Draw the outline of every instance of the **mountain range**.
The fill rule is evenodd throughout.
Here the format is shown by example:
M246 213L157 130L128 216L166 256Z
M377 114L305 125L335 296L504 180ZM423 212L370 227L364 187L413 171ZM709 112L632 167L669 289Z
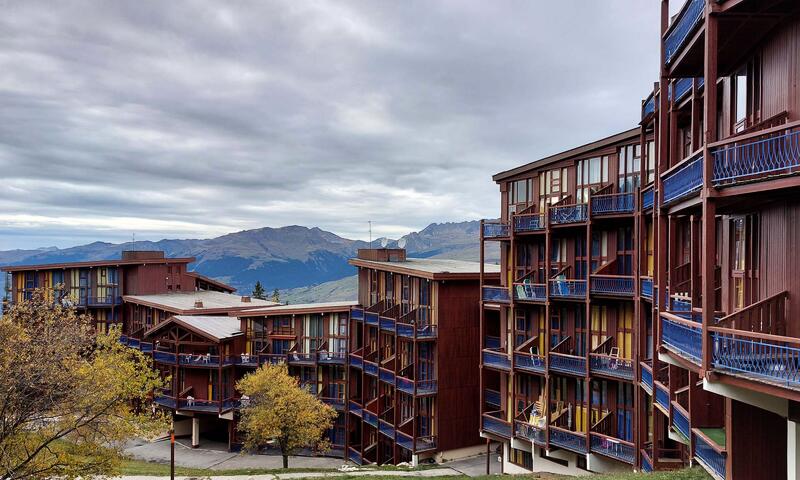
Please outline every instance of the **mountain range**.
M316 227L294 226L277 228L268 227L237 232L210 239L166 239L158 241L141 241L118 244L95 242L85 245L61 249L53 247L31 250L16 250L0 251L0 265L39 264L60 262L117 259L123 250L164 250L167 256L196 258L189 268L232 285L240 291L249 293L258 280L268 292L279 288L283 300L296 302L355 299L355 269L346 262L356 254L358 248L367 248L371 245L365 241L347 239ZM479 221L466 222L432 224L420 231L403 236L409 256L479 260ZM487 261L497 261L499 253L495 248L487 252ZM387 246L396 247L399 241L386 239ZM379 239L372 242L373 248L381 244ZM6 281L4 276L0 281L0 287Z

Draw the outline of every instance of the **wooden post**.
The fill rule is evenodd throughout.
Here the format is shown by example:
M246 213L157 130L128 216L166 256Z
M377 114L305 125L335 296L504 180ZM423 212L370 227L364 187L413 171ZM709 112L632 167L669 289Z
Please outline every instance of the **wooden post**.
M169 429L170 439L170 476L171 480L174 480L175 476L175 439L174 426Z

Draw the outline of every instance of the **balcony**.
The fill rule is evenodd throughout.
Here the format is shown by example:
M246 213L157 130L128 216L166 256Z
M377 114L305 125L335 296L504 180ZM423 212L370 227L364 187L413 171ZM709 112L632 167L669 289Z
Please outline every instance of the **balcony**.
M544 231L546 226L546 216L542 213L533 213L531 214L524 214L516 215L513 217L514 233L527 233Z
M495 303L510 303L510 296L508 287L496 286L482 286L482 298L484 302Z
M287 356L287 360L290 365L308 365L310 366L316 364L317 357L316 353L289 352Z
M692 429L695 448L695 457L704 468L714 477L719 480L725 480L726 476L726 461L727 453L725 447L725 434L724 430L716 429L700 429L696 428ZM710 437L715 435L723 441L721 446Z
M411 452L415 451L414 450L414 440L412 436L402 433L404 432L397 431L396 438L396 443L401 447Z
M93 307L106 307L117 306L122 304L122 297L115 293L104 296L85 297L86 305Z
M632 360L609 355L592 353L590 356L590 372L627 381L633 381L634 377L634 372Z
M351 353L349 357L350 359L350 366L359 369L363 369L363 361L361 357L355 355L355 354Z
M642 210L648 210L652 209L654 205L655 193L652 187L642 192Z
M692 195L700 191L703 185L703 151L699 150L694 154L671 169L663 175L663 200L665 205Z
M406 338L429 339L437 338L438 332L438 326L431 323L431 310L427 307L421 307L413 310L399 318L396 324L398 336Z
M380 420L379 425L379 432L383 435L393 440L395 439L395 430L393 426L389 423L383 420Z
M711 153L714 162L712 181L715 187L721 188L747 182L770 180L778 176L800 173L800 121L789 124L755 132L712 144Z
M363 370L365 374L377 377L379 376L379 369L377 364L373 362L368 361L364 360L363 363Z
M652 369L650 365L645 362L641 362L640 366L641 386L652 396L653 392L653 378Z
M504 222L484 220L482 226L483 239L488 240L496 240L507 239L509 236L509 224Z
M344 411L345 407L345 402L343 398L333 397L318 397L322 402L330 406L338 411Z
M617 438L592 432L590 435L590 446L592 451L628 464L634 464L636 459L635 456L635 449L634 444Z
M287 358L286 354L258 354L258 362L262 365L267 364L271 364L275 365L277 364L286 363Z
M165 408L174 409L177 407L177 403L176 398L172 396L166 392L164 393L159 393L155 394L153 399L154 403L160 406Z
M549 428L550 444L581 454L586 454L586 440L584 432L576 432L551 425Z
M515 429L514 436L516 437L525 439L539 446L546 446L547 440L547 434L545 429L537 427L526 422L525 421L515 420Z
M634 294L634 277L630 276L610 275L591 275L590 278L591 283L590 288L591 293L597 295L603 295L619 297L632 297Z
M661 314L662 337L661 341L663 345L673 352L689 360L698 365L702 363L702 326L694 321L685 319L671 313L665 312Z
M665 61L666 65L670 65L676 58L691 36L697 29L702 22L704 17L705 0L688 0L674 21L670 26L664 40Z
M179 364L185 366L215 367L221 366L220 360L220 356L207 354L179 354Z
M361 321L365 320L364 319L364 309L362 308L352 308L350 314L350 318L354 320Z
M505 371L511 371L511 362L508 353L499 351L495 351L487 349L484 349L482 353L482 360L483 366Z
M154 361L161 363L170 364L175 364L178 357L174 353L155 350L153 354Z
M488 389L484 389L484 399L485 403L491 405L495 406L499 408L501 407L501 396L499 391Z
M501 411L497 411L493 412L485 413L482 416L482 430L510 440L512 432L512 428L510 422L505 421L505 412Z
M549 219L551 224L555 225L559 225L586 222L587 218L587 204L574 204L570 205L554 205L549 207Z
M385 331L394 332L396 323L395 319L387 317L381 316L379 318L379 328Z
M641 119L644 120L649 117L655 113L656 105L654 93L651 93L646 100L645 99L642 105L642 112Z
M712 362L714 369L769 384L794 389L800 389L800 339L796 338L762 334L716 327L709 327L713 341Z
M518 352L514 354L515 364L515 368L518 370L530 373L539 374L546 374L545 361L544 355L521 353Z
M391 371L380 367L379 372L379 380L390 385L395 385L395 374Z
M550 280L550 296L556 298L573 299L584 300L586 297L586 280L570 279L562 279L564 280L557 279L555 280Z
M670 87L670 95L676 104L681 101L692 89L694 81L694 78L688 77L676 79Z
M654 381L655 389L655 399L657 404L666 412L670 412L670 398L669 389L660 382L658 381Z
M183 398L185 399L178 399L178 403L177 410L191 411L212 413L220 411L220 402L215 400L193 399Z
M366 423L376 428L378 428L378 418L376 414L365 409L363 410L362 411L362 417L365 423Z
M628 214L633 213L634 209L634 193L617 193L615 194L607 194L595 195L591 197L591 211L593 216Z
M546 284L537 284L524 282L522 283L515 283L513 287L514 299L518 301L533 302L546 302L547 298L546 289Z
M688 412L677 402L671 402L673 408L672 411L672 426L674 430L678 432L686 439L686 443L688 443L691 437L691 432L689 416Z
M351 400L350 402L349 400L348 407L349 411L357 416L361 417L362 415L362 409L360 405L356 402Z
M361 454L355 449L353 447L349 447L348 450L348 459L354 463L358 465L363 465L363 462Z
M647 449L640 449L641 457L641 468L642 472L647 473L653 473L653 461Z
M379 326L379 314L375 312L365 312L365 323L369 325L378 326Z
M549 369L552 371L578 376L586 376L586 361L585 357L556 353L551 352L549 356Z
M321 351L317 353L317 359L318 363L322 364L331 365L344 365L346 361L346 352L333 352Z
M653 295L653 279L650 277L640 277L640 288L641 296L652 301Z

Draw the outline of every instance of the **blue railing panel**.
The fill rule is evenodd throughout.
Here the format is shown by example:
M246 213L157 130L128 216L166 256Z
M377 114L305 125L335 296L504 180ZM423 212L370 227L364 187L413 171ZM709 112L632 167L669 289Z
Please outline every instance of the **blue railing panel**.
M153 352L153 357L155 361L163 363L169 363L173 364L176 363L176 354L169 352L165 352L157 350Z
M662 343L674 351L691 360L699 365L702 360L702 329L700 326L696 327L691 327L662 317Z
M402 323L396 323L397 330L397 334L402 337L407 338L414 338L414 326L410 324Z
M415 386L414 381L397 375L396 380L396 388L401 391L410 395L413 395L415 391Z
M388 438L395 439L395 430L392 425L385 421L381 420L379 426L379 432L385 436L390 437Z
M591 293L596 294L622 296L633 296L634 292L634 277L628 277L594 276L590 276L591 284Z
M655 101L654 94L651 94L645 101L642 108L642 120L650 115L655 113L655 108L656 106Z
M379 324L380 322L380 329L383 330L394 331L395 329L395 320L391 318L385 317L380 317Z
M482 357L483 361L483 365L488 366L499 369L504 370L511 371L511 362L509 358L507 353L501 352L497 352L488 350L484 350Z
M641 464L642 472L649 473L653 472L653 468L652 464L650 460L647 456L643 455L642 456L642 460Z
M663 196L665 204L683 198L700 190L703 184L703 156L701 151L696 156L685 165L670 174L663 179Z
M365 312L365 320L367 324L372 325L378 326L379 324L379 314L371 312Z
M672 419L673 427L684 436L687 440L691 439L691 429L689 419L684 413L681 409L673 407L672 413L673 411Z
M583 299L586 295L586 280L550 280L550 297L573 298Z
M551 444L582 454L586 454L586 442L584 434L576 432L567 431L550 427L549 433Z
M363 321L364 319L364 309L362 308L351 308L350 319Z
M510 301L509 289L507 287L495 286L483 286L482 291L482 297L483 301L488 302L509 303Z
M694 79L690 77L676 79L674 83L674 88L672 85L671 87L674 94L674 101L678 102L691 91Z
M592 433L590 439L592 452L599 453L626 463L633 464L635 461L635 447L626 442L623 442L615 439Z
M706 466L712 470L712 472L722 479L726 479L726 455L719 453L700 436L695 434L694 436L695 444L695 456Z
M592 215L602 215L617 214L632 213L634 210L634 193L620 193L616 194L599 195L591 197Z
M665 61L668 66L672 62L689 37L700 23L704 14L705 0L687 0L688 5L682 9L679 18L675 22L664 42L665 54Z
M800 171L800 129L789 132L782 132L764 137L750 139L713 149L712 154L714 161L713 184L718 187L736 183L740 181L760 179L769 175L795 173Z
M398 431L396 437L396 443L401 447L413 452L414 444L413 438L403 433Z
M514 231L520 233L544 230L545 226L545 217L541 214L537 214L529 215L524 215L514 216Z
M373 376L378 377L379 373L379 370L377 364L372 362L364 361L363 364L365 373Z
M509 225L505 223L493 222L485 222L483 225L483 234L484 238L490 239L495 238L503 238L509 236Z
M655 197L653 189L649 189L642 194L642 209L647 210L653 208L654 204L654 199Z
M350 356L350 365L355 368L362 369L363 367L363 362L362 358L359 357L352 354Z
M587 204L578 204L576 205L551 206L549 210L549 219L552 224L565 224L583 222L587 221Z
M545 364L545 360L543 356L520 353L515 353L515 367L520 370L535 373L546 373Z
M691 307L691 302L689 301L678 299L672 299L672 310L675 312L691 312L692 308Z
M794 387L800 386L800 349L785 342L758 340L741 336L712 332L713 345L712 354L712 365L716 369L747 375L763 381Z
M501 406L501 401L500 392L495 390L485 389L484 392L484 397L485 403L492 405Z
M585 357L581 357L569 355L550 353L549 360L549 368L554 371L580 376L585 376L586 372L586 361Z
M395 374L392 372L388 370L381 368L379 372L379 379L385 383L389 384L394 385L395 381Z
M632 360L602 355L590 355L590 370L591 372L622 379L624 380L633 381L634 376L634 372Z
M641 296L652 300L653 296L653 282L652 278L648 278L640 277L641 288Z
M669 392L659 384L655 384L655 395L656 401L665 411L669 412L670 408L670 403Z
M485 413L482 417L482 426L483 430L506 438L510 438L512 429L510 424L506 422Z
M545 429L538 428L525 422L515 421L515 436L519 438L523 438L531 442L541 446L545 446L547 441Z
M363 465L362 457L360 453L351 447L351 448L348 449L348 459L353 462L359 465Z
M361 406L357 403L353 401L349 401L348 408L350 412L360 417L362 416L362 410Z
M377 428L378 426L378 420L377 415L367 410L362 410L362 417L365 423Z
M539 301L543 302L547 300L546 285L542 284L521 283L513 285L514 296L515 300L524 301Z
M641 368L641 381L642 385L646 387L652 395L653 389L653 378L652 373L649 369Z

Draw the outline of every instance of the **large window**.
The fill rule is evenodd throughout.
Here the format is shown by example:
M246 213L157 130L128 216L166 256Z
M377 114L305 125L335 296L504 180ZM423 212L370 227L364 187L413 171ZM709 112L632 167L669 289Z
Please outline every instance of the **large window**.
M655 143L652 139L646 142L646 149L645 153L646 157L645 163L646 167L646 184L652 183L655 179L656 154L655 151Z
M557 203L568 192L568 169L565 167L551 170L544 172L539 175L539 211L544 212L546 205Z
M754 58L738 70L732 78L732 108L731 117L733 124L733 130L736 134L757 123L760 119L761 94L760 83L760 58Z
M731 259L730 263L731 291L732 306L734 310L739 310L755 302L757 297L757 285L755 285L756 273L758 269L758 216L746 216L732 219L730 228L731 234Z
M524 179L522 180L514 181L508 183L508 213L511 214L517 213L527 208L531 202L533 194L533 185L531 179Z
M601 157L595 157L579 161L577 172L577 186L576 197L577 203L584 203L588 202L589 189L596 190L608 182L608 168L609 156L603 156Z
M641 164L641 148L640 144L621 146L618 152L619 166L618 186L619 192L627 192L625 193L635 192L639 185L639 179Z

